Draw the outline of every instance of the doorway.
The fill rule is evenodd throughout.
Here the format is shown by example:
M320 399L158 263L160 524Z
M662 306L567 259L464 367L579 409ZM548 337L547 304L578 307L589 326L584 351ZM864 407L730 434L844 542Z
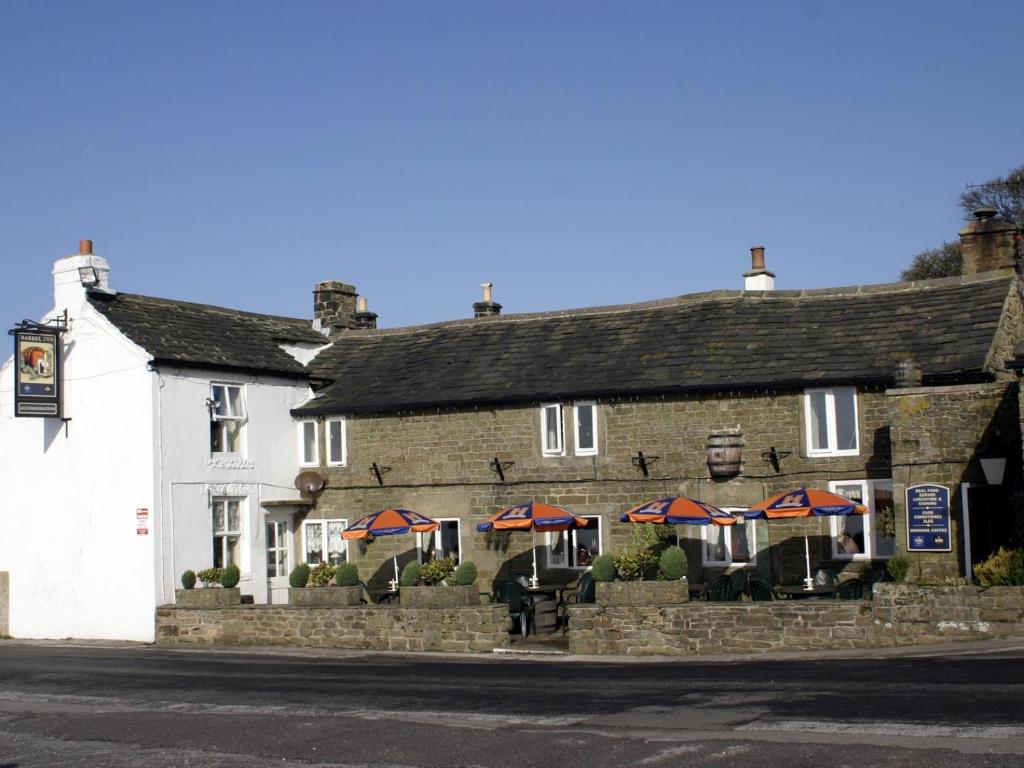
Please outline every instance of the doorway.
M278 517L267 517L266 525L267 586L268 604L287 604L288 598L289 577L292 559L291 552L291 543L293 539L293 528L291 515Z
M967 520L969 543L969 572L973 576L973 566L983 562L1000 548L1013 546L1013 516L1006 490L1001 486L969 486L967 490Z

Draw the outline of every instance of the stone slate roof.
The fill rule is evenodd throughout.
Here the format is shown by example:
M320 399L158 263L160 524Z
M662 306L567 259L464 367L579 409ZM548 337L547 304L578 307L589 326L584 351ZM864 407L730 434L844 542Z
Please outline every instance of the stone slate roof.
M844 289L790 292L715 292L644 304L529 315L508 315L395 330L348 331L310 364L314 377L331 381L311 402L292 412L300 415L387 412L593 397L622 397L707 391L802 388L811 385L892 384L897 360L911 355L920 363L926 384L990 379L985 366L1008 297L1015 284L1010 276L981 279L957 278Z
M252 313L212 306L123 293L109 293L94 291L87 296L91 305L110 320L125 336L151 354L155 363L175 364L183 366L307 377L309 371L278 345L285 344L327 344L327 338L312 329L310 321Z

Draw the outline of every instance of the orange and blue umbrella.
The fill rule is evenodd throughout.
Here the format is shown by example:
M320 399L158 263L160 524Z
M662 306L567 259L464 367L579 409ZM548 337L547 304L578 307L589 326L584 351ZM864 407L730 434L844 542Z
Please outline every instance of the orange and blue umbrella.
M510 530L562 531L587 525L587 520L577 516L559 507L535 501L531 501L523 504L512 506L501 510L486 521L476 524L479 532Z
M439 522L421 514L407 509L388 508L363 517L351 525L342 532L343 539L349 540L366 538L372 536L398 535L413 532L419 533L436 531L441 527ZM393 558L395 574L395 584L399 578L397 555Z
M867 507L837 494L817 489L801 487L775 494L757 503L744 512L744 517L748 519L764 519L768 520L810 517L861 515L868 513ZM810 591L813 587L810 564L809 537L805 532L805 552L806 570L805 587Z
M688 524L693 525L705 525L712 524L726 526L736 524L736 516L710 504L683 496L671 496L646 502L634 507L622 514L620 522L661 524L668 525Z
M554 532L587 527L588 521L556 506L534 501L505 508L493 515L486 521L478 523L476 527L479 532L500 531L527 531ZM538 584L538 574L536 544L533 548L533 583Z
M342 537L348 540L365 538L369 536L397 535L412 532L429 532L438 530L440 526L439 522L416 512L410 510L394 508L388 508L363 517L351 525L342 532Z

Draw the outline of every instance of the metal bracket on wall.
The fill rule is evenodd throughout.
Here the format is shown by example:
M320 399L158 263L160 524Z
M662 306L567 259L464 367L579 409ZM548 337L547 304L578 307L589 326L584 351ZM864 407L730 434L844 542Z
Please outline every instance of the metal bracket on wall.
M649 476L649 467L659 459L660 455L647 455L646 457L642 451L638 451L637 455L632 458L631 462L634 467L639 467L642 473L645 478Z

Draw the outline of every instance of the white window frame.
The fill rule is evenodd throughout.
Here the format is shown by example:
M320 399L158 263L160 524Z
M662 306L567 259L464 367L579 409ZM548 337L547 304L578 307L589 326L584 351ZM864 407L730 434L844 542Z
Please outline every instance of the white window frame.
M221 431L221 445L227 445L229 423L238 423L238 451L215 451L211 431L210 446L211 455L219 456L226 455L243 455L245 451L245 444L247 416L246 389L245 385L216 382L211 382L210 393L208 400L211 424L216 424ZM231 398L228 390L237 390L241 413L219 413L215 393L215 388L223 388L225 392L225 397L223 401L227 410L231 409Z
M833 559L838 560L856 561L880 559L887 560L895 554L895 546L893 553L881 554L876 552L877 515L876 506L876 488L888 486L890 493L893 493L893 479L860 479L829 481L829 491L844 496L843 487L855 486L859 487L863 504L868 507L868 515L858 516L864 523L864 546L862 551L850 552L840 544L839 537L845 529L846 516L830 516L830 535Z
M597 406L596 401L581 401L574 404L573 411L574 415L575 445L575 454L579 456L590 456L598 454ZM581 447L580 442L580 413L582 409L589 409L591 413L592 425L593 445L589 447Z
M542 452L544 456L565 456L564 439L564 417L562 403L547 403L540 406L540 427ZM553 411L557 420L556 427L557 445L549 446L547 440L549 423L549 416Z
M577 539L578 529L571 529L564 531L547 532L545 536L546 552L546 564L549 569L587 570L591 564L577 564L575 555L579 545ZM598 515L579 515L588 520L597 521L597 533L598 551L590 553L591 560L604 552L603 538L603 518ZM554 551L554 547L560 536L565 536L567 545L563 549L562 556L557 556ZM585 530L589 532L595 530L589 526Z
M807 456L811 457L832 456L848 456L859 455L859 422L858 399L856 387L844 387L813 388L804 390L804 405L805 439ZM854 428L854 436L855 446L851 449L837 449L837 430L835 401L837 393L851 393L853 400ZM819 393L825 393L825 417L827 445L823 447L813 448L812 396Z
M439 517L435 519L440 523L448 523L455 522L457 526L457 540L458 550L456 554L456 560L461 562L463 550L462 529L462 522L460 518L450 517ZM440 529L437 532L417 533L417 543L418 559L420 563L425 562L427 553L426 544L431 536L439 535ZM430 552L431 557L436 556L436 550Z
M753 519L744 519L742 514L744 508L722 507L723 511L731 512L737 519L737 523L732 526L701 525L701 549L702 565L706 567L730 567L751 568L756 566L757 558L757 535L758 521ZM736 562L733 558L733 530L745 525L750 546L750 556L748 560ZM708 547L708 531L712 528L719 529L724 538L726 560L714 560L709 558Z
M214 551L213 564L216 565L218 558L215 551L220 550L219 558L221 562L220 567L224 567L230 564L238 566L241 571L246 571L246 539L245 535L246 521L246 501L245 497L225 496L211 497L210 518ZM214 524L218 505L224 505L224 528L218 529ZM229 539L233 536L237 538L237 561L232 562L229 557ZM231 504L237 507L238 527L234 528L229 527L230 516L229 512Z
M344 417L328 419L326 423L326 440L327 462L328 466L343 466L347 465L347 421ZM332 450L333 443L332 438L332 433L336 426L340 433L340 456L335 456Z
M319 453L320 453L319 442L319 422L314 419L301 420L297 424L298 444L299 462L300 466L319 466L320 462ZM307 453L307 431L312 428L312 455Z
M308 553L307 540L307 526L318 525L321 529L321 537L323 562L329 562L328 534L329 524L334 523L340 524L342 530L348 527L348 519L334 518L327 519L308 519L303 521L301 525L301 562L312 565L307 558ZM341 551L342 558L340 562L347 562L349 558L349 542L343 539Z

